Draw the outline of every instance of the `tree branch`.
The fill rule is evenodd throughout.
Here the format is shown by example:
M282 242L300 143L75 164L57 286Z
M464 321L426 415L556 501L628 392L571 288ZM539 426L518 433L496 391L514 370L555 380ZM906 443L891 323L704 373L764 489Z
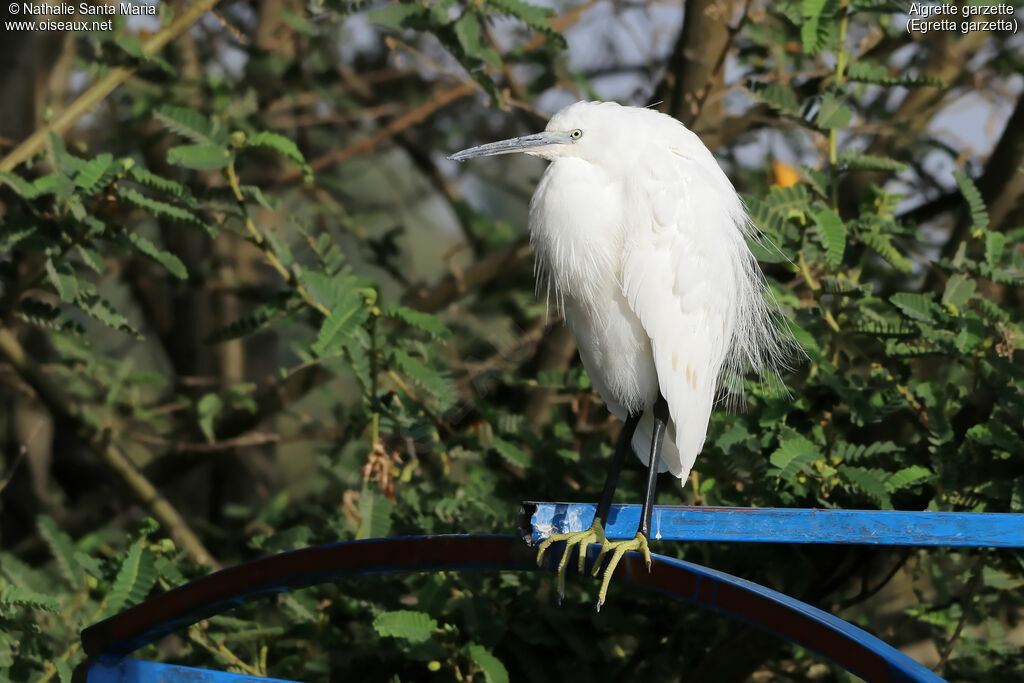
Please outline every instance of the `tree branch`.
M38 129L0 161L0 171L10 171L36 153L44 144L50 132L62 134L83 115L129 78L135 71L135 67L114 67L85 91L49 124ZM167 26L147 40L143 45L143 51L150 55L154 54L186 30L204 14L215 6L219 0L198 0Z
M0 328L0 357L7 361L54 415L63 417L71 421L82 439L97 456L120 478L167 531L176 544L183 549L194 563L218 566L213 557L172 504L163 496L120 449L110 441L109 433L97 429L84 420L76 407L68 401L63 392L27 354L13 333L8 329Z

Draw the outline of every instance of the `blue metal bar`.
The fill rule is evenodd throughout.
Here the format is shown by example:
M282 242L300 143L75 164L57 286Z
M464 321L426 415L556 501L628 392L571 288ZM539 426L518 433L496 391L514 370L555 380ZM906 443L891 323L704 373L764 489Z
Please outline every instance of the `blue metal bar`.
M885 545L904 546L939 546L1024 548L1024 514L970 513L812 509L736 508L656 506L653 513L651 538L661 540ZM592 523L597 506L590 504L525 502L519 527L530 542L538 542L551 534L586 530ZM639 524L641 511L640 505L612 505L605 532L610 539L634 538Z
M112 667L119 658L169 632L256 597L318 583L337 581L347 576L458 569L538 570L533 551L512 536L467 535L378 539L314 547L264 558L201 578L145 602L86 629L82 635L84 650L93 658L82 666L89 672L96 667ZM640 554L628 552L615 571L612 581L672 595L758 626L827 657L849 671L875 683L915 681L926 683L942 682L940 677L886 643L837 617L779 593L737 577L656 554L649 573ZM549 552L543 569L553 572L561 547ZM588 550L588 565L594 562L600 546L592 545Z
M229 673L168 664L129 659L112 663L96 662L89 669L86 683L293 683L285 680Z

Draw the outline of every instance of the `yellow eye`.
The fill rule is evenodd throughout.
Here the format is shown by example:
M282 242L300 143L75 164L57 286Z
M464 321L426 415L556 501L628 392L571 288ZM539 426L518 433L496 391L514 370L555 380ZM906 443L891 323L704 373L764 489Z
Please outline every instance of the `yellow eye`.
M569 136L573 140L579 140L583 135L583 131L579 129L575 129L570 132Z

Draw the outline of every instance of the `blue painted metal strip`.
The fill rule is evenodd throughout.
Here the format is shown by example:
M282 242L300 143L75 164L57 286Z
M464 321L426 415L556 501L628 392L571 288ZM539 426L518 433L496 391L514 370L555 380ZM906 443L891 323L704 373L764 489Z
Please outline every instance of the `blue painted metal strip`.
M315 547L268 557L206 576L131 608L85 630L83 637L84 650L95 658L81 667L89 671L88 683L123 683L124 679L91 679L92 669L109 667L117 658L173 630L261 595L353 576L449 569L537 570L533 552L510 536L477 535L377 539ZM640 554L628 552L613 575L613 581L673 595L756 625L828 657L841 666L869 681L939 683L942 679L912 659L877 638L839 618L777 592L727 574L656 554L649 573ZM561 551L556 547L547 557L544 569L551 571ZM592 564L600 547L593 544L587 551ZM198 679L223 683L238 683L238 679Z
M682 541L705 541L933 546L1024 548L1024 514L970 513L809 509L739 508L655 506L652 519L652 539ZM590 528L596 509L596 505L579 503L540 503L526 502L524 506L523 534L535 543L551 534L579 531ZM605 531L609 539L633 538L640 522L641 505L612 505Z
M229 673L139 660L124 660L110 663L96 661L88 670L87 683L293 683L285 680Z

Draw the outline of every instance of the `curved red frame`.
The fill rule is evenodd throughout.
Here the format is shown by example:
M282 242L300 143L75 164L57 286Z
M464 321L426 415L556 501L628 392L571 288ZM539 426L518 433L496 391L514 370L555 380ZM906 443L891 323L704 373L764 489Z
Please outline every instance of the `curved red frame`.
M444 535L368 540L319 546L267 557L214 573L139 604L82 631L83 649L100 668L110 668L111 663L161 636L260 595L331 581L350 575L470 569L538 570L533 551L514 536L480 535ZM613 574L613 581L673 595L764 628L829 658L847 670L870 681L889 682L919 681L932 683L944 680L902 653L864 631L828 613L754 583L684 561L652 554L653 566L649 573L641 556L629 552ZM542 569L552 571L559 552L552 552ZM593 561L600 546L589 547L588 564Z

